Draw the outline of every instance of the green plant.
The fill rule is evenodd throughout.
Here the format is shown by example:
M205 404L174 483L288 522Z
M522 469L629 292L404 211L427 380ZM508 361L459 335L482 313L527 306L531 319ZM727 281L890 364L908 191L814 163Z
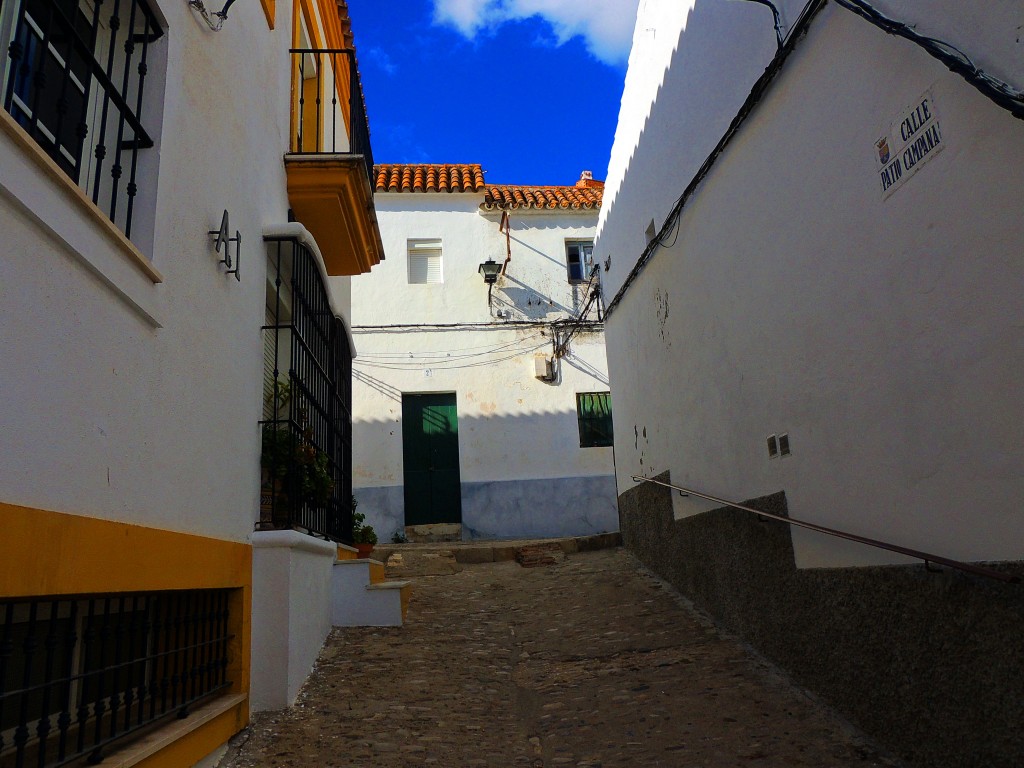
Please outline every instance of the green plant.
M396 544L401 544L408 543L408 539L404 531L400 528L396 529L392 535L392 542Z
M265 403L272 411L275 417L282 413L291 399L291 381L286 378L278 377L275 388L267 392L265 396Z
M275 507L281 505L284 511L298 509L304 502L323 507L330 499L335 487L328 455L315 445L306 410L300 402L296 411L298 430L288 425L282 425L283 413L292 401L292 380L283 377L276 380L274 389L265 395L266 405L272 409L275 422L266 424L263 429L261 463L265 471L264 482L275 496Z
M379 540L372 526L364 524L365 515L355 511L358 504L354 494L351 499L351 508L353 512L353 542L357 544L363 544L376 545Z
M335 485L330 469L329 457L312 443L309 430L297 434L288 427L276 427L268 425L263 429L261 464L279 502L283 502L287 508L296 509L304 500L316 506L323 506L329 501ZM290 498L289 493L298 494L298 498Z

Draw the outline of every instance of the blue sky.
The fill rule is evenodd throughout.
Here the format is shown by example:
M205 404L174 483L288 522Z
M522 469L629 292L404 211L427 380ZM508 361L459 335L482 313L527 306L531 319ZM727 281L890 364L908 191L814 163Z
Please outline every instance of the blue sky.
M616 123L637 0L350 0L349 7L368 111L375 162L481 163L490 184L574 184L583 168L592 170L595 178L604 179Z

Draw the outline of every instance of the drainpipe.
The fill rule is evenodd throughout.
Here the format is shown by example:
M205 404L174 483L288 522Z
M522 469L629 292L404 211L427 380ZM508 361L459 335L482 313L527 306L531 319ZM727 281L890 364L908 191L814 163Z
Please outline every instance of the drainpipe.
M503 263L501 273L503 276L506 272L507 266L511 259L510 228L510 217L507 209L503 209L500 223L499 224L499 231L503 231L506 235L506 241L507 255L505 260Z

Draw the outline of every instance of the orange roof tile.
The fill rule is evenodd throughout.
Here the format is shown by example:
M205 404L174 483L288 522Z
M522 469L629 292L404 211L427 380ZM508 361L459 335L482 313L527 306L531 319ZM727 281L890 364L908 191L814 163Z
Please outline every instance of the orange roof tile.
M584 171L580 180L571 186L485 185L483 169L480 164L379 164L374 167L375 192L485 192L481 207L486 210L505 209L590 210L599 208L602 202L604 182L593 179L589 171Z
M603 183L591 181L587 186L530 186L495 185L488 186L482 206L486 210L507 208L544 209L596 209L600 207L603 195Z
M374 167L375 190L379 192L470 192L483 191L485 187L482 167L478 164L379 164Z
M348 9L347 0L336 0L337 9L343 38L344 47L350 48L354 49L353 36L351 29L351 21Z

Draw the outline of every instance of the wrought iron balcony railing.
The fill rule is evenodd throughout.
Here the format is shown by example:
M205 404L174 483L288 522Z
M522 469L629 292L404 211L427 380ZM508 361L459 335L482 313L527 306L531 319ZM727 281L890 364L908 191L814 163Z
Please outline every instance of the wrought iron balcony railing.
M269 279L264 344L264 417L262 421L262 475L260 529L300 529L335 541L352 542L351 416L352 364L348 337L341 320L333 313L321 273L310 250L293 238L267 238Z
M372 181L373 161L363 95L354 52L350 49L323 49L299 48L291 50L295 80L293 95L294 137L292 151L298 154L354 154L363 156L368 176Z

